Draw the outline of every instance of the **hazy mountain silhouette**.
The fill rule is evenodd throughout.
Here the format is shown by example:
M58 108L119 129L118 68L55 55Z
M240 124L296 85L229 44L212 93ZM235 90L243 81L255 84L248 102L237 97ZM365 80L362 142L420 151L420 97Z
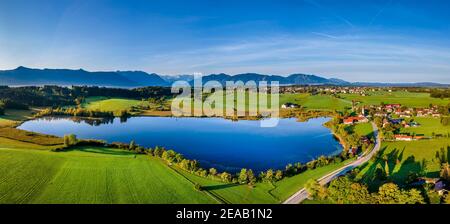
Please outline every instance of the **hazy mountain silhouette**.
M181 80L193 84L193 75L185 75L163 76L154 73L150 74L142 71L116 71L94 72L89 72L82 69L77 70L63 69L30 69L22 66L12 70L0 70L0 85L18 86L45 85L60 85L64 86L79 85L132 88L133 87L156 86L169 86L175 81ZM448 87L448 84L443 84L427 82L421 83L379 83L357 82L354 83L339 79L333 78L328 79L320 76L303 74L293 74L286 77L277 75L269 75L253 73L248 73L233 75L221 73L202 76L203 83L210 81L216 81L224 85L228 81L244 81L242 82L254 81L257 83L264 81L270 82L277 81L281 85L344 85L348 86L352 85L363 86L399 86Z

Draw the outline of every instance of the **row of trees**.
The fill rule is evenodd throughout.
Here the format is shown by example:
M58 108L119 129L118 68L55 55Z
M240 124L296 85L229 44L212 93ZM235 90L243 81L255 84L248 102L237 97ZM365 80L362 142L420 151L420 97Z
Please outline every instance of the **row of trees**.
M450 116L444 116L446 117L441 117L441 124L444 126L450 126Z
M94 110L90 110L82 108L61 108L59 107L55 109L49 108L42 110L34 116L37 116L35 117L52 116L62 116L60 115L69 116L81 117L100 118L109 118L114 117L114 116L113 112L107 111Z
M450 90L448 89L442 90L436 89L434 89L430 91L430 96L434 98L439 98L443 99L444 98L450 98Z
M309 180L305 186L311 198L318 200L327 200L333 203L340 204L425 204L425 199L421 192L417 189L403 190L393 183L387 183L378 188L378 192L370 193L367 186L363 184L355 182L348 177L344 176L332 181L328 187L322 186L315 180Z

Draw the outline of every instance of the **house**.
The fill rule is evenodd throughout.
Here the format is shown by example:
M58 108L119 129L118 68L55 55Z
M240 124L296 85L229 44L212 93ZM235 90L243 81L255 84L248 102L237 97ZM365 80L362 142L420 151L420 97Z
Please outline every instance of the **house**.
M362 116L357 116L359 117L349 117L343 120L343 123L347 125L350 125L358 123L367 123L368 121L368 119L366 117Z
M292 108L297 108L301 107L297 104L291 103L286 103L282 105L281 108L285 109Z
M385 109L397 109L401 108L401 104L386 104L385 107Z
M408 135L394 135L395 140L400 141L412 141L413 139L413 137Z
M441 196L445 194L447 192L446 185L442 180L437 181L434 185L434 190Z
M389 122L395 125L400 124L402 124L403 120L404 119L390 119Z

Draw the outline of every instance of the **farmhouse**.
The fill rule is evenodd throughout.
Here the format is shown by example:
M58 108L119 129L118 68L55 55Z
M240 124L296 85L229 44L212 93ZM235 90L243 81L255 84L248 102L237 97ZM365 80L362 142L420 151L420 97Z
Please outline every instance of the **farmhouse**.
M395 135L394 138L395 136L395 140L400 141L412 141L413 139L413 137L412 136L404 135Z
M349 117L343 120L343 123L347 125L355 124L360 123L364 123L368 122L368 119L367 118L363 116L358 116L360 117Z

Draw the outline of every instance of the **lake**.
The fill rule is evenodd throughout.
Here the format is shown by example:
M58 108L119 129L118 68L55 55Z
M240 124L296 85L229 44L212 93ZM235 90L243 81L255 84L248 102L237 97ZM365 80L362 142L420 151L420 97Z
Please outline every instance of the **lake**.
M89 139L100 139L109 142L123 142L128 143L133 140L139 145L147 147L163 146L167 149L172 149L190 159L197 159L204 168L215 167L221 170L236 171L242 168L250 168L260 172L269 168L282 169L289 163L301 162L305 163L322 155L334 155L342 152L342 147L329 130L322 125L330 118L317 118L304 122L298 122L294 119L281 119L278 126L270 128L262 128L259 121L246 121L242 120L235 122L219 118L179 118L157 117L131 117L125 123L117 118L108 123L92 125L92 123L82 120L75 120L66 117L42 118L25 122L17 128L24 130L59 136L67 134L76 134L78 138Z

